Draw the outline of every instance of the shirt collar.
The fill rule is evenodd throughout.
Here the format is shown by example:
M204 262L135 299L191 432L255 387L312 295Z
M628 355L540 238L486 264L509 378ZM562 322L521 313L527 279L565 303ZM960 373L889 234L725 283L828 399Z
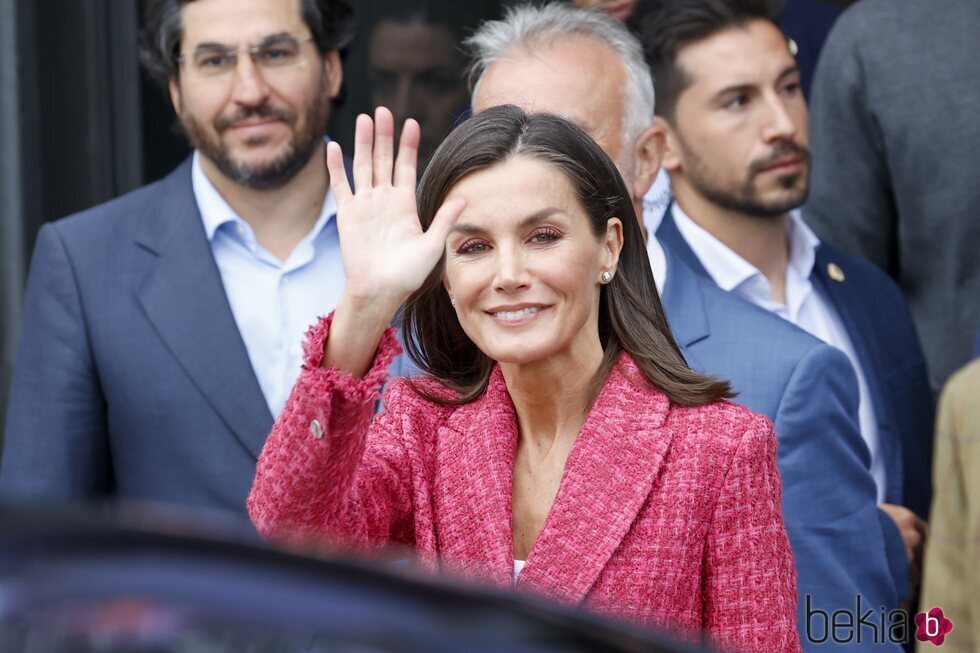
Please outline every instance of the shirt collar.
M655 233L648 234L647 251L656 286L661 296L665 287L667 275L667 263L665 254L661 245L657 239Z
M760 271L691 219L676 202L672 206L672 216L678 229L714 282L725 291L732 291L757 275L763 276Z
M790 245L790 257L789 264L802 279L808 279L812 274L816 261L816 251L821 243L819 239L802 218L801 213L797 208L789 212L787 219L788 234Z
M760 301L770 301L770 287L766 278L759 270L691 219L678 204L672 205L672 215L679 230L701 263L718 286L727 291L734 291L741 294L758 294ZM802 283L809 279L815 265L816 251L821 241L803 221L799 210L794 209L786 215L790 251L789 266Z
M208 241L212 242L217 231L225 224L238 224L243 226L247 232L251 234L251 228L234 210L221 195L204 171L200 161L200 153L195 150L193 154L192 165L192 186L195 197L202 219ZM336 215L337 209L336 199L332 189L328 189L327 195L324 200L320 215L310 233L304 240L316 238L330 219Z
M195 197L202 219L208 240L212 241L217 231L222 225L227 223L244 222L227 203L207 176L200 162L200 155L196 150L193 155L192 168L192 186Z

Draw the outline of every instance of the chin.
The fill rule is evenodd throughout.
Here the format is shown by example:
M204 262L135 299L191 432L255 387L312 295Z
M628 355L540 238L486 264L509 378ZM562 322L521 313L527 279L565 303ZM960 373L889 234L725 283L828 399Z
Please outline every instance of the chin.
M543 360L555 354L560 348L555 346L554 340L543 340L535 339L531 343L526 339L516 339L512 342L496 342L485 348L479 347L489 357L500 364L523 365Z
M245 144L230 149L230 154L237 165L257 169L264 169L276 167L289 158L292 152L291 148L287 144L267 142L256 144Z
M806 202L807 192L804 190L783 193L771 203L773 206L783 213L800 207Z

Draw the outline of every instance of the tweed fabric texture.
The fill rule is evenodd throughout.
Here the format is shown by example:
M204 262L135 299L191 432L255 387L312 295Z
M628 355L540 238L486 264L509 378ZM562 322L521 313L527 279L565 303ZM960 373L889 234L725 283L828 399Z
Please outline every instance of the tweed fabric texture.
M704 630L712 643L733 651L800 651L796 627L796 575L782 519L775 435L770 421L726 400L695 408L680 407L650 385L630 357L625 354L614 368L591 409L571 452L552 509L517 581L517 589L694 639ZM247 508L261 534L273 540L316 537L363 551L398 545L411 547L425 565L503 588L513 587L512 472L518 436L515 412L499 367L495 368L483 396L462 406L441 406L420 398L404 378L391 382L385 396L386 410L372 419L373 405L398 346L393 330L384 335L371 370L361 379L319 365L330 324L327 317L310 331L305 368L262 453ZM413 380L431 394L449 392L433 380ZM315 418L324 428L322 440L311 435L310 424Z

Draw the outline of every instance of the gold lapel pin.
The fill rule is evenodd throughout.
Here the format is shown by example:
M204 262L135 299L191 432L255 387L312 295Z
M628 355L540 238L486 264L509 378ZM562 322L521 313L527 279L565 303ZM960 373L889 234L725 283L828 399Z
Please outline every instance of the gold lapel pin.
M829 263L827 267L827 272L831 279L838 282L845 282L845 275L842 269L835 263Z

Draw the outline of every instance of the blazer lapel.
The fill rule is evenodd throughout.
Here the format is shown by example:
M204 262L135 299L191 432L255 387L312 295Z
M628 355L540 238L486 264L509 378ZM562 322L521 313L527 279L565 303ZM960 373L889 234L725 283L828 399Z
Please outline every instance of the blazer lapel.
M137 239L137 244L157 256L138 291L138 299L153 326L194 383L242 444L257 458L273 422L230 308L204 229L193 193L189 159L161 183L161 200L156 213L143 223L148 227Z
M673 202L667 208L656 234L658 240L665 250L673 254L675 258L687 265L689 269L698 275L714 283L710 275L677 227L672 215ZM668 268L668 281L671 274Z
M626 535L648 497L671 440L671 434L662 428L669 410L669 401L665 395L652 392L636 365L624 354L608 379L587 418L568 458L557 496L544 526L527 559L527 563L518 580L518 588L542 593L575 603L583 600Z
M857 274L851 274L849 280L847 261L842 257L835 256L833 250L824 244L816 249L813 280L824 292L840 316L861 365L874 409L880 435L879 442L886 460L888 491L888 497L901 497L903 485L901 455L901 447L896 445L894 436L891 432L895 425L884 400L886 389L881 386L882 366L877 348L873 345L878 337L874 325L870 320L867 302L856 282Z
M439 533L439 548L446 559L473 561L481 579L502 587L512 587L513 577L512 475L518 437L515 411L499 367L494 367L485 393L476 400L459 407L440 431L438 442L440 467L437 486L451 489L441 510L440 522L466 527Z
M704 370L704 363L697 355L696 344L710 337L711 333L705 295L704 281L700 278L670 250L664 247L667 264L667 275L665 287L662 296L662 302L673 336L683 352L686 361L692 369Z

